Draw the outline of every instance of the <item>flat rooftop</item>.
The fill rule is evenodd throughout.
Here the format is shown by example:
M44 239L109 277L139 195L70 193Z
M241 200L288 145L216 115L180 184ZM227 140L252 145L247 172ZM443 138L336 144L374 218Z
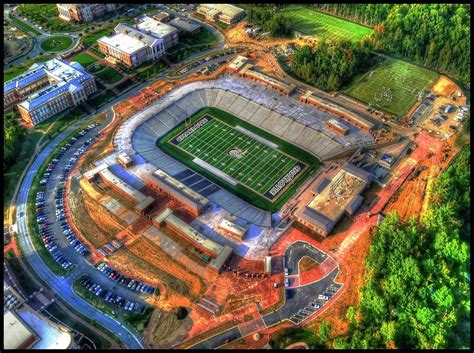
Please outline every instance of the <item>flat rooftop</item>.
M241 237L243 237L245 234L247 230L247 229L236 224L225 219L224 219L220 222L219 226L220 228L231 232Z
M107 168L103 168L99 173L103 179L107 181L115 186L131 198L139 205L150 204L150 199L154 199L149 196L147 196L140 192L118 177Z
M348 132L350 129L349 127L344 124L340 121L333 118L329 120L326 122L344 131Z
M107 45L115 48L125 53L130 55L146 47L147 45L141 41L124 33L118 33L109 37L103 37L99 40Z
M159 38L163 38L174 33L178 31L175 27L165 24L145 15L142 22L137 25L138 29L146 32L149 31L157 37Z
M229 4L201 4L199 5L205 8L209 11L214 11L212 12L218 13L220 12L225 15L233 17L234 16L244 11L243 9L233 5Z
M275 78L266 75L254 70L247 66L243 68L240 72L241 73L246 75L247 76L253 77L271 85L275 87L277 87L287 92L290 92L296 88L297 87L293 84L287 84Z
M324 217L334 222L338 221L344 212L347 206L352 202L354 198L362 192L369 182L360 177L353 174L349 171L342 168L341 169L324 189L311 200L307 206L308 209L315 211Z
M201 208L209 203L208 199L204 197L176 179L172 177L161 169L157 169L151 176L161 181L174 190L192 201L196 202Z
M314 95L312 91L307 91L302 97L313 103L318 104L322 106L341 113L347 116L356 121L360 124L370 129L374 128L375 124L355 112L351 111L341 106L335 104L323 98Z
M26 349L31 347L38 339L38 337L16 314L9 310L5 310L4 313L4 349Z
M247 57L239 55L228 65L228 68L233 70L238 71L241 67L247 63L249 59Z
M169 24L175 27L183 30L187 32L192 32L200 28L202 26L198 24L197 24L190 20L177 17L169 22Z
M159 215L155 219L158 223L165 222L172 225L193 242L197 243L201 246L207 249L211 252L217 255L221 253L224 247L217 243L207 238L198 231L188 224L183 221L172 213L169 209L164 209L163 216Z

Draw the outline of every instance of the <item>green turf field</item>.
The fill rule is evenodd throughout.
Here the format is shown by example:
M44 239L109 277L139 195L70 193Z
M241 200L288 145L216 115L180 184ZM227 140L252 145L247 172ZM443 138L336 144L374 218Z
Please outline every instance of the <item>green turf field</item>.
M86 53L80 53L69 60L72 62L77 62L83 66L85 68L86 68L93 63L97 62L97 59L94 57Z
M299 5L291 5L285 8L284 12L287 12L293 19L293 29L306 35L315 35L318 37L330 39L344 39L354 41L359 41L363 36L372 34L372 29L361 25L313 10Z
M385 59L373 70L356 79L354 83L344 92L348 95L381 110L399 117L404 116L417 101L418 93L422 90L426 88L436 80L439 75L435 72L400 60L392 59Z
M273 211L282 206L292 195L296 189L319 164L318 160L310 154L227 113L215 108L205 108L167 134L158 141L158 145L165 151L215 182L229 189L244 199L261 208ZM246 130L245 132L238 130L237 126Z

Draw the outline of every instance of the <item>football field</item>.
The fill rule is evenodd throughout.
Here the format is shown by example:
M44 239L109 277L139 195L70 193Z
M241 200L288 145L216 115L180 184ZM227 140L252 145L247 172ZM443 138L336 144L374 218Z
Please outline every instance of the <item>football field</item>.
M354 41L359 41L366 35L370 35L373 29L339 18L299 5L288 5L284 11L288 13L293 19L292 25L293 29L306 35L314 35L321 38L328 39L342 39Z
M353 84L345 91L346 94L363 102L371 105L376 108L399 117L403 117L410 109L416 103L419 92L429 87L437 79L438 75L436 72L420 67L404 61L393 59L385 59L374 69L355 80Z
M186 121L166 135L164 141L168 148L164 150L174 150L174 156L178 157L184 154L188 157L187 161L218 178L233 187L240 187L240 191L246 190L247 194L253 193L271 203L277 200L293 184L303 178L311 164L302 160L282 149L275 140L271 141L267 136L263 137L255 128L250 131L244 121L237 121L232 125L213 114L206 112Z

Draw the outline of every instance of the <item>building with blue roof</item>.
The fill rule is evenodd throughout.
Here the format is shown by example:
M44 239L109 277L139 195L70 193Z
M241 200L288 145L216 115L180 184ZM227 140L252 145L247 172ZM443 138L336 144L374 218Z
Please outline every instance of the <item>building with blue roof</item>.
M79 63L75 62L69 63L59 59L53 59L46 62L32 65L29 70L11 80L4 83L4 107L8 108L17 103L19 111L23 119L32 124L35 125L56 114L70 107L79 105L86 100L91 95L97 91L95 77L87 72Z

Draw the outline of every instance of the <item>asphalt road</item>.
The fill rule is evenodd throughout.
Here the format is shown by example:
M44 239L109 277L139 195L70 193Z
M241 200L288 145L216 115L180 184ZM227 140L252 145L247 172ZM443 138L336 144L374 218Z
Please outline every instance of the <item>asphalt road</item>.
M274 325L284 320L290 320L295 323L297 323L314 313L316 309L311 309L311 303L318 303L322 304L325 302L317 299L318 295L326 293L328 287L332 286L337 289L332 292L334 294L341 286L333 281L339 272L339 268L336 268L326 277L314 283L293 289L286 289L286 297L284 305L277 310L262 317L264 322L267 327ZM296 273L297 265L299 261L304 255L321 261L328 257L323 252L304 242L297 242L290 245L287 249L285 254L288 267ZM230 341L243 337L238 327L233 327L232 329L225 331L198 343L191 347L191 349L215 349L225 344Z
M77 311L90 319L94 320L99 324L117 335L128 349L139 349L143 348L140 342L139 338L135 337L130 331L119 322L101 312L73 292L71 284L74 276L68 276L65 278L55 275L42 260L35 250L29 237L27 229L26 208L28 193L35 175L42 164L54 148L76 128L80 123L70 127L58 136L48 145L43 150L38 156L28 170L22 183L17 201L17 215L18 243L22 249L24 256L36 273L60 298L66 302Z

